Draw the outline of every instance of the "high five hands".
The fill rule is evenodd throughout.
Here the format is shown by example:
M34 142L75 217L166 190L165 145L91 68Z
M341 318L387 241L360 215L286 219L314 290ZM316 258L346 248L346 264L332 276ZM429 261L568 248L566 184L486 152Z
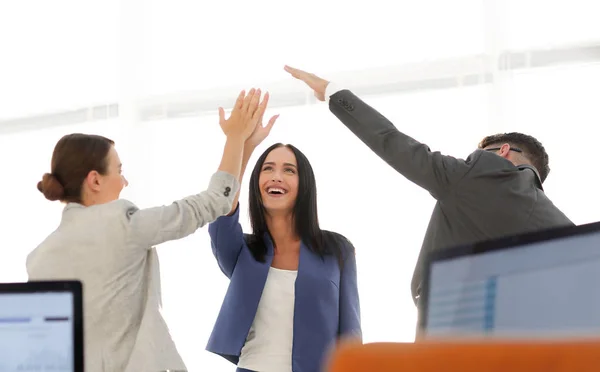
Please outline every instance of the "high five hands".
M256 148L269 134L279 116L279 115L272 116L265 127L262 123L269 99L269 93L265 94L261 103L261 90L252 88L247 94L243 90L239 95L232 111L228 119L225 118L225 112L223 108L219 106L219 122L222 129L226 136L239 136L245 141L244 144L250 148ZM308 87L312 89L316 98L321 101L325 101L325 94L329 81L323 79L311 73L285 65L284 70L293 77L305 83Z
M268 105L269 97L268 92L264 96L262 102L260 102L261 90L252 88L247 94L243 90L239 95L231 113L228 119L225 118L225 112L223 108L219 106L219 123L223 131L226 136L240 136L244 141L245 146L254 148L260 144L269 134L279 115L272 116L266 126L263 126L263 120L264 114Z
M249 137L245 140L245 147L254 149L268 136L272 128L279 116L279 114L272 116L269 120L266 126L263 126L264 109L263 110L256 126L254 130ZM265 110L269 100L269 93L266 93L263 100Z
M235 103L229 118L225 119L225 113L223 108L219 106L219 123L224 133L227 137L235 137L244 140L248 139L255 129L266 108L267 99L260 102L261 93L260 89L256 89L252 88L248 93L241 91Z

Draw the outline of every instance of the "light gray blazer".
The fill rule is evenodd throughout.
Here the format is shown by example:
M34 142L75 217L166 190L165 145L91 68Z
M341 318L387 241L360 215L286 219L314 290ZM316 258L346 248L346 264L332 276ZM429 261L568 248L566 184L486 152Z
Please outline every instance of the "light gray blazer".
M105 204L86 207L71 202L65 206L59 227L40 244L27 258L27 272L30 280L77 279L82 281L84 286L85 364L86 372L152 372L167 369L185 369L185 365L178 352L163 318L160 313L161 301L160 275L157 254L153 246L167 241L179 239L194 233L197 229L228 213L232 207L233 199L239 188L239 184L235 177L227 173L219 171L212 176L208 189L200 194L187 197L168 206L140 209L127 200L119 200Z

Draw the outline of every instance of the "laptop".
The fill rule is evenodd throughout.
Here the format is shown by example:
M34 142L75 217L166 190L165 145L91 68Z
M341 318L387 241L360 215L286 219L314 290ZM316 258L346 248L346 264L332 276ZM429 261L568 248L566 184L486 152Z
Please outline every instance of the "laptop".
M33 371L84 372L82 293L82 283L77 281L48 281L46 282L9 283L0 283L0 372Z
M600 337L600 222L583 225L551 229L434 252L428 257L422 292L422 314L419 325L425 337L479 337L484 336L517 338Z

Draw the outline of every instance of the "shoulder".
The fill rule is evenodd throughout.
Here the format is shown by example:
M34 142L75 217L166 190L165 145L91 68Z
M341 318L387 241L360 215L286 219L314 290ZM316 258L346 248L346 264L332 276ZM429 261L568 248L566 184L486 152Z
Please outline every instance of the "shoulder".
M469 168L468 172L466 173L465 178L476 178L505 169L510 162L495 154L481 149L477 149L468 156L464 161Z
M45 253L49 249L56 245L56 236L58 232L54 231L47 237L34 249L27 255L25 263L26 269L29 276L29 280L34 280L37 273L37 269L40 267L44 267L43 264L46 260L44 259Z
M495 155L481 149L477 149L474 151L464 160L466 164L471 165L473 165L479 161L481 157L485 154L491 155Z
M338 246L345 258L347 254L355 255L355 247L348 238L341 234L334 231L322 230L324 243L328 248L333 248L333 246Z
M112 202L105 204L114 208L128 209L127 210L132 208L137 209L139 209L134 203L126 199L119 199Z
M119 199L111 202L89 206L85 206L75 203L70 203L63 209L63 221L61 225L65 223L65 219L71 223L76 222L80 223L86 220L96 220L100 218L105 222L114 220L120 217L125 218L139 210L139 208L129 201L124 199Z
M487 167L491 165L497 165L498 167L502 167L507 164L507 160L503 158L492 152L486 151L481 149L477 149L468 156L465 162L472 165L478 164L479 165L483 165Z
M140 208L132 202L128 200L124 199L120 199L107 203L99 205L93 207L96 213L100 215L104 218L109 218L115 221L128 222L134 214L138 212Z
M470 171L478 175L494 173L499 171L504 172L508 170L516 170L516 167L508 160L492 152L487 151L480 149L478 149L470 154L466 161L474 171Z
M106 207L116 212L124 215L128 217L140 210L140 208L132 202L126 199L118 199L118 200L105 204Z

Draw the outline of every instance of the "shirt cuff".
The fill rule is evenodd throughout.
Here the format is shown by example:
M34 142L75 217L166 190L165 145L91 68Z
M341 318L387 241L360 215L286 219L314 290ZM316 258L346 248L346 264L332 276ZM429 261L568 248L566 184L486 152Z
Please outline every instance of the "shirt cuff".
M342 88L334 83L335 82L329 82L326 88L325 93L325 97L327 104L329 101L330 97L341 90L342 90Z

